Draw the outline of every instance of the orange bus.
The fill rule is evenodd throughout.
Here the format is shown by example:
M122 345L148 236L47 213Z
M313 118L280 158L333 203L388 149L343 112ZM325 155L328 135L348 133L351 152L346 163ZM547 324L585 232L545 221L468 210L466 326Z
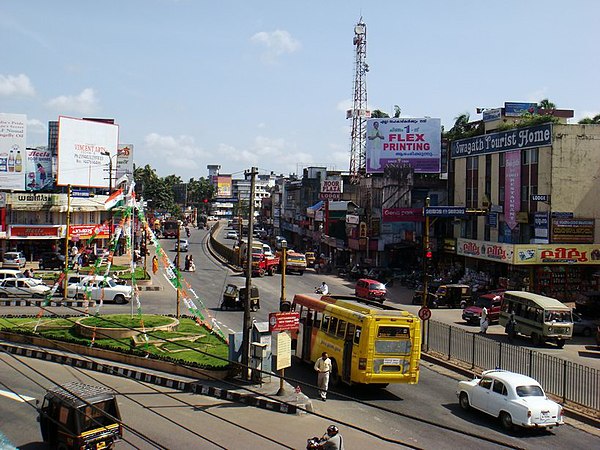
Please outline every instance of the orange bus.
M300 313L300 324L298 332L292 339L292 354L305 361L314 363L325 350L333 362L330 376L332 386L341 382L348 384L366 384L384 387L391 383L417 384L419 376L419 364L421 352L421 323L419 318L405 311L349 296L326 295L321 297L304 294L296 294L290 309Z

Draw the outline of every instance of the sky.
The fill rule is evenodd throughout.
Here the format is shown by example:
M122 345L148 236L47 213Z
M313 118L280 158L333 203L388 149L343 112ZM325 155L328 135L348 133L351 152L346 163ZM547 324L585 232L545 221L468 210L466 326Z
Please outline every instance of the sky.
M351 121L344 114L352 105L355 55L354 26L361 17L367 28L367 92L369 109L393 113L395 104L401 108L402 117L435 117L449 130L458 114L469 113L472 120L482 118L475 109L501 107L506 101L535 102L548 97L558 108L575 110L571 122L600 113L599 67L600 1L582 0L427 1L362 1L356 0L302 1L106 0L98 2L75 0L3 0L0 4L0 112L27 115L27 147L47 145L47 123L61 116L114 118L119 127L119 143L133 145L135 166L151 165L159 176L178 175L185 181L207 176L207 164L220 164L221 171L242 179L244 171L256 166L260 173L293 174L310 165L345 171L349 169Z

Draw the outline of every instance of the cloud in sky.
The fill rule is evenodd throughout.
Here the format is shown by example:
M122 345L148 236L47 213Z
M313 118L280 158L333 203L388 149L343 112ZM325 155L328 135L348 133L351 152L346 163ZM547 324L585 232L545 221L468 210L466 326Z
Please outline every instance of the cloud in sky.
M99 102L96 96L95 91L91 88L85 88L80 94L73 96L67 96L65 95L54 98L48 101L46 105L61 112L72 112L84 114L89 114L95 112L99 106Z
M194 170L203 168L200 163L208 157L209 153L196 145L194 138L186 135L176 136L161 135L157 133L150 133L144 137L144 150L158 159L162 163L159 165L166 165L170 167L179 169Z
M16 76L12 75L0 75L0 95L5 96L19 95L30 96L35 95L35 90L28 76L24 74L20 74Z
M264 47L265 51L262 56L263 61L271 63L275 62L279 56L296 52L301 48L301 44L298 40L294 39L288 31L282 30L274 30L276 31L268 32L263 31L255 34L251 37L251 42Z
M27 133L31 132L45 135L47 133L47 129L46 125L39 120L37 119L28 119L27 122Z

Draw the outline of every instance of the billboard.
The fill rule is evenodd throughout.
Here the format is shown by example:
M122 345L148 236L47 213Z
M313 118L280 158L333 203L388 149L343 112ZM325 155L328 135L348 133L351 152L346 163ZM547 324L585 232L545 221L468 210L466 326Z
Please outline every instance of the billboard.
M232 179L231 175L218 175L217 178L217 198L231 198L232 194Z
M52 152L46 148L34 149L26 149L25 172L25 189L29 191L37 191L53 187L54 182L52 168Z
M523 115L527 113L532 114L537 113L538 107L538 103L522 102L505 102L504 108L506 117L518 117Z
M113 177L117 180L126 175L132 180L133 178L133 145L129 144L119 144L117 149L116 168Z
M441 161L441 119L429 118L380 118L367 120L366 159L366 172L371 173L383 173L386 165L397 162L409 164L413 168L415 173L439 173Z
M24 173L26 141L26 115L20 114L16 114L0 113L0 189L9 190L25 190L25 177Z
M70 118L61 116L59 121L57 179L57 186L70 185L74 186L104 188L109 187L109 168L115 169L118 144L118 125L102 122Z

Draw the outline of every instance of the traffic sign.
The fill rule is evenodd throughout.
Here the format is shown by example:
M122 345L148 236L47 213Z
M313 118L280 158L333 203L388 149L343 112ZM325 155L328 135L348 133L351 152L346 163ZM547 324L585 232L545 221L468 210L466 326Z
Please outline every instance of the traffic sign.
M299 328L299 319L300 315L299 312L275 312L269 314L269 332L277 331L296 330Z
M431 311L428 307L424 306L420 308L418 312L418 315L421 320L426 321L430 319L431 315Z

